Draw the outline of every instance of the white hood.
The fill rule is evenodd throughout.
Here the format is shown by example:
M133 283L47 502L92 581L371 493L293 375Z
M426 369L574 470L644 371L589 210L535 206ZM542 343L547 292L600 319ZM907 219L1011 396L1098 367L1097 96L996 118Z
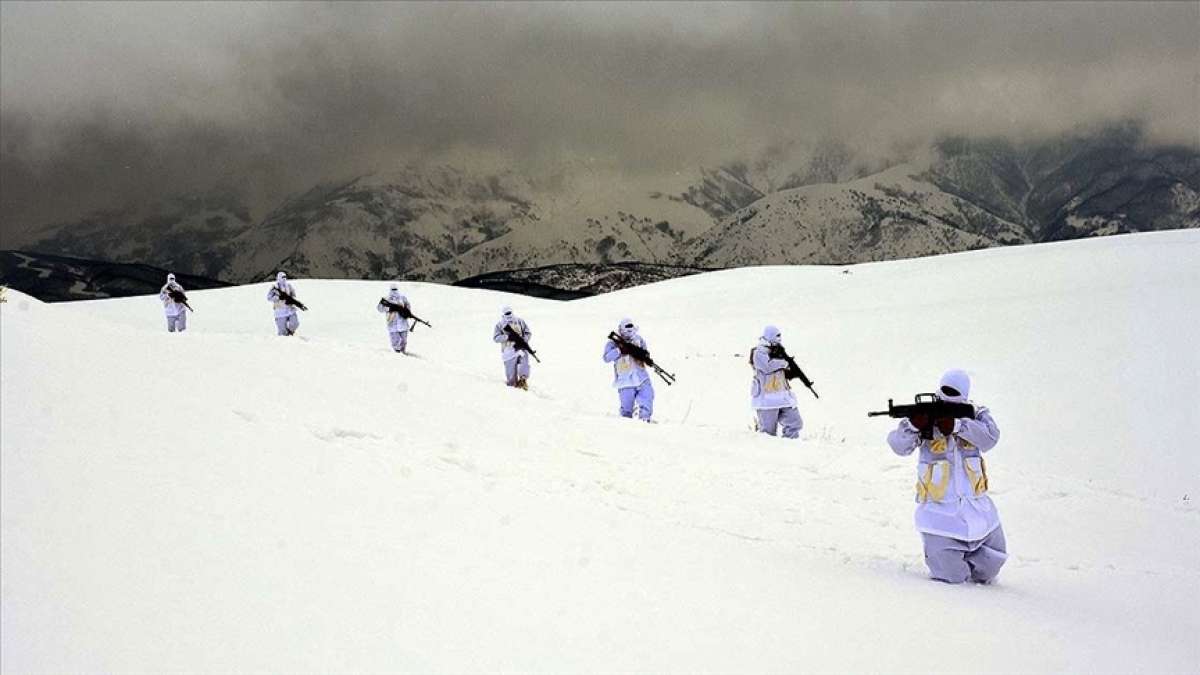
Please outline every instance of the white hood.
M965 371L958 369L953 369L945 372L941 378L937 392L937 396L943 400L959 403L966 402L969 396L971 384L969 375ZM959 392L959 396L950 396L941 390L946 386L951 387Z
M627 339L636 336L638 333L638 328L631 318L625 317L618 324L617 331L619 335ZM631 329L624 328L625 326L633 324Z

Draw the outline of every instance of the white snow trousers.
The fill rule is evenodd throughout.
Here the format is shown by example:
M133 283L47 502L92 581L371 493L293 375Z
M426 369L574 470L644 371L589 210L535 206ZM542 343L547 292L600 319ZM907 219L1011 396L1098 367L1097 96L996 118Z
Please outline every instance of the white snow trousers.
M396 331L392 332L389 332L392 349L397 352L406 353L408 331Z
M179 313L173 316L166 316L168 332L183 332L186 328L186 311L180 311Z
M969 579L981 583L987 583L996 577L1007 558L1006 541L1001 527L997 526L989 535L981 540L970 542L921 532L924 543L924 556L932 578L949 583L961 583Z
M773 436L777 435L777 427L782 426L783 437L794 439L799 437L799 433L803 426L803 421L796 407L761 409L756 410L759 431Z
M528 378L530 374L530 367L528 354L522 351L517 351L517 357L504 361L507 386L514 387L520 379Z
M275 321L277 328L277 335L284 336L289 336L294 334L298 328L299 323L297 315L295 313L285 316L279 316L275 317Z
M649 422L652 418L655 393L651 381L647 378L639 385L635 387L623 387L618 389L619 401L619 414L626 418L632 418L636 409L638 413L638 417L643 421Z

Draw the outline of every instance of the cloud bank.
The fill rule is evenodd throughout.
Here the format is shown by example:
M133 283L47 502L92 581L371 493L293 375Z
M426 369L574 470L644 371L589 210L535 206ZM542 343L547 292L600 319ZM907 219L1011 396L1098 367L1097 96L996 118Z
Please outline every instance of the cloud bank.
M569 161L589 160L631 176L663 174L753 156L772 144L799 139L837 140L870 157L951 134L1028 139L1123 119L1141 120L1152 140L1200 146L1200 3L665 4L367 3L4 3L0 9L0 224L12 235L34 224L223 184L241 189L252 203L266 204L318 181L412 161L492 162L537 175Z

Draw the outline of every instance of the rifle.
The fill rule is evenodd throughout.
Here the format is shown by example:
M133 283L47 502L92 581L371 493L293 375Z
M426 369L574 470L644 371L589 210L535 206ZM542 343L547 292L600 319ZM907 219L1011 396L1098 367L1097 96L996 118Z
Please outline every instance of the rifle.
M909 418L922 414L927 415L928 423L919 429L920 437L927 440L931 438L936 419L953 418L975 419L975 408L971 404L946 401L939 399L934 393L922 393L915 395L914 404L894 406L892 399L888 399L888 411L869 412L868 417L886 415L893 418Z
M301 302L276 285L274 288L279 298L285 302L285 304L296 307L303 311L307 311L308 308Z
M390 302L385 298L381 298L381 303L391 312L398 313L403 319L412 319L431 328L431 324L415 316L407 306Z
M768 354L773 358L780 358L784 360L789 364L785 372L785 378L789 380L794 379L799 379L818 400L819 396L813 387L814 383L810 380L796 363L793 357L787 354L782 345L772 345L768 350Z
M171 288L166 291L171 300L179 304L181 304L189 310L194 312L194 309L188 304L186 294L181 290Z
M535 352L524 338L513 329L511 325L505 324L503 329L509 335L511 343L512 341L517 349L527 352L531 356L540 364L540 361Z
M627 341L620 337L615 331L608 334L608 339L614 342L618 347L622 353L632 357L645 365L650 366L663 380L668 386L674 384L676 378L674 375L664 370L652 360L649 354L645 349Z

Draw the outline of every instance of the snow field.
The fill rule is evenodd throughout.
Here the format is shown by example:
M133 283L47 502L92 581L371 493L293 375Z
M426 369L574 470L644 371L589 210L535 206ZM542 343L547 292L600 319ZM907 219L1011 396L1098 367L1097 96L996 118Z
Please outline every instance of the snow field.
M13 292L0 310L0 445L2 449L2 668L5 672L134 671L919 672L933 664L982 672L1194 672L1199 659L1200 546L1200 488L1200 311L1200 233L1187 230L844 267L750 268L689 277L567 304L435 285L402 284L418 315L434 324L411 335L412 359L390 353L377 303L384 282L295 280L303 312L299 339L275 338L265 284L193 293L187 334L168 335L156 297L47 306ZM892 456L883 439L893 422L864 415L930 389L947 367L965 367L974 377L973 399L991 408L1002 433L987 467L1012 554L996 586L951 587L928 581L911 521L914 459ZM806 426L799 444L750 434L748 350L765 323L775 323L822 398L797 390ZM605 335L625 314L637 319L656 359L679 378L674 388L657 381L656 426L617 419L609 366L599 361ZM538 355L528 393L506 389L491 329L505 303L530 323Z

